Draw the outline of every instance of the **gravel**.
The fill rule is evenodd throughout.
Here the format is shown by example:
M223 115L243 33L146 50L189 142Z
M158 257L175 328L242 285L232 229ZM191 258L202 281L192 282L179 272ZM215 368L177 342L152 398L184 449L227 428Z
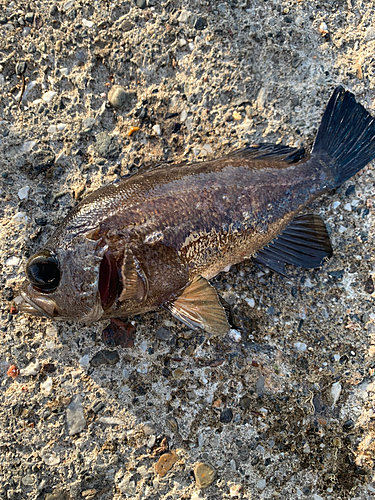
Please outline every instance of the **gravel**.
M89 192L145 166L212 159L250 143L269 142L310 149L326 103L334 87L342 83L374 115L375 89L373 8L371 3L277 1L127 0L123 2L81 1L19 3L0 0L0 218L1 343L0 348L0 498L85 499L250 498L366 499L374 497L375 327L374 300L374 168L373 164L334 192L327 193L309 207L326 221L335 253L321 270L306 271L289 267L287 279L244 262L211 281L221 295L229 301L235 327L224 339L210 338L202 332L193 332L162 310L133 318L127 323L82 325L17 315L11 299L19 293L27 258L40 248L68 211Z

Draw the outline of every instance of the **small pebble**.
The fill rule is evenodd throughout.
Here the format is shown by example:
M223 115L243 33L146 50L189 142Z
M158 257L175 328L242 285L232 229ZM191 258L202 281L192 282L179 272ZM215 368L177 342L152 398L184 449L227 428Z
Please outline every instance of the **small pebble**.
M30 24L32 24L34 20L34 14L33 12L29 12L27 13L26 13L25 17L25 21Z
M121 481L118 485L118 487L121 493L129 497L133 497L136 493L136 484L134 480L131 475L129 475Z
M338 400L341 393L342 387L340 383L341 382L336 382L332 384L331 389L332 404L332 408L335 406Z
M27 64L25 61L21 61L17 63L15 69L16 75L18 75L19 76L24 74L27 68Z
M14 379L17 378L20 373L20 372L16 365L10 365L7 371L7 375L12 378Z
M97 367L104 364L105 365L114 365L119 362L120 358L118 353L116 350L112 350L104 349L105 350L98 351L93 357L90 362L90 366Z
M5 265L9 266L13 266L14 267L19 265L21 259L18 257L14 256L9 258L5 261Z
M305 343L301 342L295 342L294 344L294 348L298 351L302 352L306 351L307 347L307 345Z
M116 137L112 136L107 132L101 132L95 136L96 142L94 147L99 156L104 158L111 159L118 158L121 152L121 148L119 143Z
M158 474L162 477L164 477L167 473L179 459L179 458L173 449L171 452L163 454L159 459L156 465L155 464L155 468Z
M42 461L46 464L50 466L56 465L60 463L60 457L54 452L53 452L46 450L42 450L40 453Z
M74 4L74 0L68 0L63 6L63 10L66 12L72 8Z
M38 360L34 361L36 362L32 362L23 369L20 370L20 375L23 376L33 376L38 374L41 368L41 366Z
M52 91L48 91L42 95L42 100L47 103L50 103L53 99L57 93L58 92Z
M70 403L67 408L66 412L67 424L70 437L77 434L83 430L86 426L86 420L84 416L83 408L81 403L78 399Z
M83 27L84 26L88 28L92 28L94 26L94 22L89 20L86 20L84 17L82 20Z
M159 136L161 135L161 128L159 124L155 124L152 128L155 133Z
M266 480L264 479L262 479L257 482L257 488L260 490L264 490L266 486Z
M111 324L102 331L102 337L104 344L110 347L119 346L126 348L130 348L134 347L135 334L136 330L134 326L130 323L125 323L118 319L112 319Z
M27 199L29 194L30 188L29 186L25 186L18 191L18 196L20 200L22 200Z
M232 329L230 329L228 333L229 338L230 338L235 342L237 343L241 341L241 334L238 330Z
M229 408L224 408L221 413L220 416L220 422L225 423L229 423L232 421L233 417L233 413L231 409Z
M328 28L326 23L324 22L322 22L319 26L319 30L321 35L324 37L328 32Z
M198 462L195 466L193 470L197 486L202 489L206 488L213 483L214 479L215 481L216 473L214 467L207 463Z
M108 94L108 101L112 107L117 109L124 108L128 110L132 109L136 103L136 94L133 92L129 92L125 90L125 88L119 85L113 85Z
M40 384L40 388L44 393L49 394L50 393L52 389L53 381L51 377L47 377L47 378L45 381Z

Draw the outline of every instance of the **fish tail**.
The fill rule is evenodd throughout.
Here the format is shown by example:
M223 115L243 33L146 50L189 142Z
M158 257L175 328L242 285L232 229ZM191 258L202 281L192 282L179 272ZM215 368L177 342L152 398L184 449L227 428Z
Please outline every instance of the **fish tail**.
M325 110L311 153L312 157L321 157L329 167L333 185L328 187L332 188L337 187L343 183L364 167L375 158L375 118L370 115L361 104L357 103L353 94L344 90L343 86L338 86L334 91Z

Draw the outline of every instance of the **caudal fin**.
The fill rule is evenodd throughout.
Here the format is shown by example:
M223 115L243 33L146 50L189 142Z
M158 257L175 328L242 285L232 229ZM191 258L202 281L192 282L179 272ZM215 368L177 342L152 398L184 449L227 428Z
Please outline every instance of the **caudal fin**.
M312 156L323 156L332 170L334 187L339 186L369 163L375 156L375 119L365 109L361 104L357 103L353 94L347 91L340 85L334 91L329 101L323 116L315 141L312 152Z

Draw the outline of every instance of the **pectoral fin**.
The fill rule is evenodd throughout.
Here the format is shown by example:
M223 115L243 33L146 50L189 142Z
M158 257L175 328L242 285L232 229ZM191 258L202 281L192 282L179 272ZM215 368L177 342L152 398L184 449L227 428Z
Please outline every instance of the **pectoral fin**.
M228 323L224 309L220 303L216 292L206 279L198 275L181 293L175 301L164 304L164 307L171 312L171 314L177 318L189 327L193 329L201 328L214 335L219 335L224 336L228 331L230 327Z
M319 267L332 255L332 248L325 224L319 215L307 214L295 218L282 232L279 236L256 254L253 258L253 262L266 266L280 274L285 276L285 264L290 264L307 269L311 269Z

